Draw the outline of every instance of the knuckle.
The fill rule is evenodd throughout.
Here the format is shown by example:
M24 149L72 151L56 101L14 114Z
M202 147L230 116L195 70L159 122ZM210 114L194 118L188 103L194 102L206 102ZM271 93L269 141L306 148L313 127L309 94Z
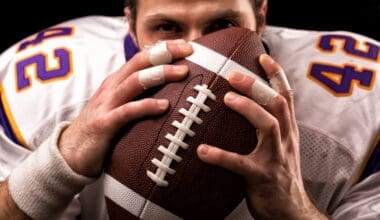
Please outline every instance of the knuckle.
M279 95L275 97L274 100L273 104L274 104L276 108L287 108L288 104L287 99L284 98L286 97Z
M274 118L272 118L267 124L265 128L264 127L265 133L266 133L271 136L273 136L280 131L280 126L278 120L277 120Z
M129 63L142 63L144 62L145 64L145 60L149 59L148 58L148 53L147 49L145 49L135 54L132 58Z
M279 95L275 97L274 96L273 100L270 105L268 105L269 110L274 113L277 114L283 115L287 113L289 108L288 106L288 102L286 98L280 95Z

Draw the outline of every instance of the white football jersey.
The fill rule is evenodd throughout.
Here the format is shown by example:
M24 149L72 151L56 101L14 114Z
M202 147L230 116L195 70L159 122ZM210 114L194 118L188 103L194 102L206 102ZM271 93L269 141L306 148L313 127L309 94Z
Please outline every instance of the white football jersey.
M360 35L347 32L325 32L307 31L268 26L263 36L264 41L271 56L281 64L287 74L290 84L294 90L296 111L301 138L301 162L305 185L311 197L319 208L338 219L352 219L362 215L372 219L380 217L380 177L378 157L379 157L380 105L376 100L380 100L380 43ZM1 125L0 140L0 181L4 180L18 164L42 143L51 134L52 130L59 122L74 119L104 79L123 65L137 50L130 42L127 23L123 17L89 16L68 21L44 30L21 41L0 55L1 98L0 121ZM77 200L73 202L66 214L66 220L81 212L81 219L107 219L102 192L102 178L97 182L85 188ZM246 216L246 208L235 210L234 216Z

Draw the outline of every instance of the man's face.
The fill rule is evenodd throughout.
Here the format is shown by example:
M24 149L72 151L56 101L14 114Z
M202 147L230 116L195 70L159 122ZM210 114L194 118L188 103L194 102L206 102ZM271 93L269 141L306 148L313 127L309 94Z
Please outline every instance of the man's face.
M147 45L151 45L160 40L173 39L181 38L190 41L208 33L232 26L245 27L256 31L256 21L250 0L140 0L137 10L136 25L136 32L134 34L140 48Z

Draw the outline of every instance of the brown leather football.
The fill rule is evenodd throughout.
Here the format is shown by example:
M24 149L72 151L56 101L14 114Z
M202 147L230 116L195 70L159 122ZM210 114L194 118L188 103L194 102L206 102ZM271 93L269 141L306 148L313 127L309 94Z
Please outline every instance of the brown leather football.
M233 90L226 79L229 72L237 70L265 81L266 76L258 61L258 57L265 52L261 39L256 33L246 29L233 27L209 34L191 42L195 52L189 57L173 62L177 64L187 64L189 68L189 75L185 80L167 84L155 90L148 95L157 98L164 98L170 100L170 108L165 114L136 121L123 129L118 139L105 168L104 187L107 209L110 219L222 219L228 216L239 204L244 199L245 189L245 183L242 177L224 169L204 163L198 157L196 151L199 144L205 143L242 154L246 154L252 151L257 142L255 129L244 117L224 105L223 98L226 92Z

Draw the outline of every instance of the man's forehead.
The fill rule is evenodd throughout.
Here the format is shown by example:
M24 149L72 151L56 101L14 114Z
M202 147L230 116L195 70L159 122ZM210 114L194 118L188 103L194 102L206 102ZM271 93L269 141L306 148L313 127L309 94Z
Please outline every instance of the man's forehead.
M203 16L202 17L209 20L221 18L237 18L242 17L242 13L239 11L237 11L229 9L224 9L222 10L208 11L207 15ZM178 12L172 11L170 11L166 13L154 13L146 16L149 18L153 19L170 20L188 19L180 16L177 16L183 12L176 11Z
M146 17L154 17L158 18L169 17L174 18L181 19L181 16L189 16L184 18L194 18L194 16L204 16L208 18L213 17L237 17L248 13L252 15L253 11L249 0L183 0L144 0L139 4L140 12Z
M248 6L252 6L251 2L253 1L251 0L140 0L138 6L143 9L156 8L165 8L169 10L173 10L174 11L182 9L180 8L185 8L188 10L192 10L197 7L210 7L215 9L222 8L240 8Z

